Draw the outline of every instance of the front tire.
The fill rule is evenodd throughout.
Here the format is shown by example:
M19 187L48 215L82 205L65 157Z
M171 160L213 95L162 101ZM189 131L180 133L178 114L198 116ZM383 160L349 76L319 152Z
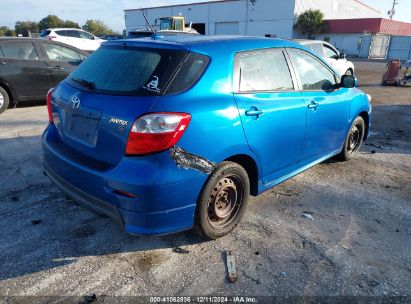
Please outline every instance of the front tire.
M238 224L244 215L248 204L250 185L248 175L244 168L237 164L232 162L222 162L210 175L200 195L196 210L194 227L197 232L208 239L216 239L230 233Z
M1 87L0 88L0 114L2 113L8 108L9 104L9 96L7 92Z
M356 155L360 148L364 138L365 130L365 125L364 121L362 117L358 116L352 124L345 140L343 148L339 155L337 155L337 158L342 161L346 161L352 158Z

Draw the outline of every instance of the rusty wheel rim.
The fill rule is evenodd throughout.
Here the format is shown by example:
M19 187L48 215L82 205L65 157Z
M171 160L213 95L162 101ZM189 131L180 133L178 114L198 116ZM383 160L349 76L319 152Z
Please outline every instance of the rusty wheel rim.
M220 228L230 224L234 219L238 213L240 209L242 201L243 195L243 188L242 184L239 179L234 176L227 176L218 181L212 190L209 197L208 212L208 220L211 226L218 228Z

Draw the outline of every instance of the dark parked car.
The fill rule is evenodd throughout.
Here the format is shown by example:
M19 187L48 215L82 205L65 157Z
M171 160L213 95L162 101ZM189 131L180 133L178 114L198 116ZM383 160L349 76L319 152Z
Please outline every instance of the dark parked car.
M80 64L88 55L88 53L65 44L42 39L20 38L0 38L0 113L4 112L11 103L15 104L21 101L45 100L48 89L55 86Z

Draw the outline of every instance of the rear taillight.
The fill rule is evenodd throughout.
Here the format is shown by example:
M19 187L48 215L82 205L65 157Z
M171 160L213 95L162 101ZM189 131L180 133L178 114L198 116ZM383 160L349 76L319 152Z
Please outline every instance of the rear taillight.
M126 155L131 155L148 154L163 151L175 145L181 137L189 125L191 118L191 114L181 113L163 112L165 113L156 113L148 114L138 118L134 123L131 129L128 139L126 150Z
M47 107L49 119L50 124L51 123L53 123L52 106L52 93L54 89L55 88L51 88L51 90L50 88L47 94Z
M47 36L45 37L49 40L52 40L58 37L54 36Z

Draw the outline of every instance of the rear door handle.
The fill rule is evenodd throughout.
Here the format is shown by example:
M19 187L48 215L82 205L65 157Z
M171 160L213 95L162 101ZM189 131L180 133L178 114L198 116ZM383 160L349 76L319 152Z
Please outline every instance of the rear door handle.
M6 63L7 62L1 61L0 60L0 65L5 65Z
M52 66L48 68L51 70L61 70L59 71L64 70L64 67L60 66L59 66Z
M310 104L308 106L309 110L310 109L316 110L319 106L319 104L313 100L312 100Z
M245 115L248 116L253 116L257 118L264 113L263 112L263 111L258 109L257 107L253 106L249 109L250 110L245 111Z

